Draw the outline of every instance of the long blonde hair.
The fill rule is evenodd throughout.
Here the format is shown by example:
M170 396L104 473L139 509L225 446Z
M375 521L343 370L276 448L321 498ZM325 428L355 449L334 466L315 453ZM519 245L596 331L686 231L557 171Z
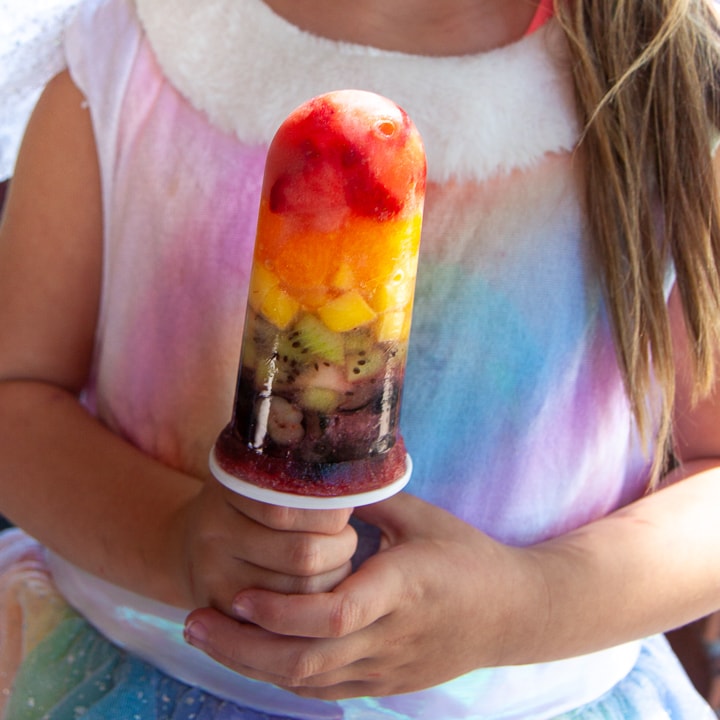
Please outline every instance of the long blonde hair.
M720 343L720 200L711 158L714 129L720 127L720 37L718 21L709 0L556 0L556 13L569 40L579 115L585 129L579 145L587 171L585 195L588 224L605 287L619 363L633 413L646 442L657 432L651 483L657 482L670 444L672 407L675 387L670 328L662 284L670 257L674 264L692 350L698 396L710 388L715 372L713 357ZM648 405L649 390L656 379L661 389L660 411ZM658 228L658 203L663 215Z

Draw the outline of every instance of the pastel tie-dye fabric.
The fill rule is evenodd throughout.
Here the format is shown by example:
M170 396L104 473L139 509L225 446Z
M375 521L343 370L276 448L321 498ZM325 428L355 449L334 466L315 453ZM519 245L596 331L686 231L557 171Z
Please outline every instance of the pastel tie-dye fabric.
M95 127L102 176L106 243L102 300L92 381L85 394L87 406L120 435L170 465L206 476L208 451L231 411L264 154L275 128L290 109L315 93L351 86L374 90L397 100L417 122L428 149L429 187L401 425L415 467L408 491L435 503L504 542L522 545L549 538L612 511L644 493L648 463L638 442L618 372L598 279L592 271L577 195L580 169L571 153L576 134L567 74L553 21L511 46L482 56L440 59L407 56L318 39L284 22L259 1L103 0L85 4L67 33L66 52L70 72L88 99ZM712 717L664 642L657 638L562 663L480 671L424 692L390 698L304 704L285 692L238 678L231 689L223 684L223 670L196 659L173 679L140 640L144 630L163 631L169 648L181 632L181 619L145 612L142 600L82 576L56 558L56 581L75 608L70 610L53 584L43 550L15 530L3 539L8 558L2 576L3 679L7 718L293 718L399 719L688 718Z

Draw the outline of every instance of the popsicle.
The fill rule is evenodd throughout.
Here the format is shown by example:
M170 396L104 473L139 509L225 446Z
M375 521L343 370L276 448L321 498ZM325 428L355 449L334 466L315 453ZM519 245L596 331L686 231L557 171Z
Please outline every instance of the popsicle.
M426 163L421 137L407 114L392 101L367 91L343 90L315 97L294 110L281 125L269 147L261 196L241 354L232 419L218 438L210 458L213 474L226 485L253 498L294 507L337 507L363 504L387 497L402 488L409 478L411 463L398 426L415 284L425 189Z

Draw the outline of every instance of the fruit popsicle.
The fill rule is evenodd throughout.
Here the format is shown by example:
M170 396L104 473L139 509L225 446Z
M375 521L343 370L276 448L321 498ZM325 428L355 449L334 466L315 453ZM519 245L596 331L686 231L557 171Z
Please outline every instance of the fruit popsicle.
M293 111L278 129L267 153L232 422L220 433L211 456L211 469L218 480L241 493L259 500L296 507L335 507L365 504L393 495L407 483L411 466L398 425L415 283L425 189L426 163L421 137L406 113L390 100L366 91L342 90L315 97Z

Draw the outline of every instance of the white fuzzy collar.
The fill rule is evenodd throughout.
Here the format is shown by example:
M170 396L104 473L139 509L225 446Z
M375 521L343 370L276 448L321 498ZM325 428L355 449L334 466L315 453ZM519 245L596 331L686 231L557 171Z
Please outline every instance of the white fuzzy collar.
M530 165L545 153L567 151L573 147L577 138L569 73L561 66L564 45L556 25L550 21L544 28L508 46L480 55L443 58L420 57L329 40L302 31L273 12L260 0L135 0L140 20L160 64L170 81L194 106L204 111L214 124L250 143L267 143L286 115L297 105L322 92L350 87L372 90L393 99L412 116L425 141L430 179L482 179L496 173Z

